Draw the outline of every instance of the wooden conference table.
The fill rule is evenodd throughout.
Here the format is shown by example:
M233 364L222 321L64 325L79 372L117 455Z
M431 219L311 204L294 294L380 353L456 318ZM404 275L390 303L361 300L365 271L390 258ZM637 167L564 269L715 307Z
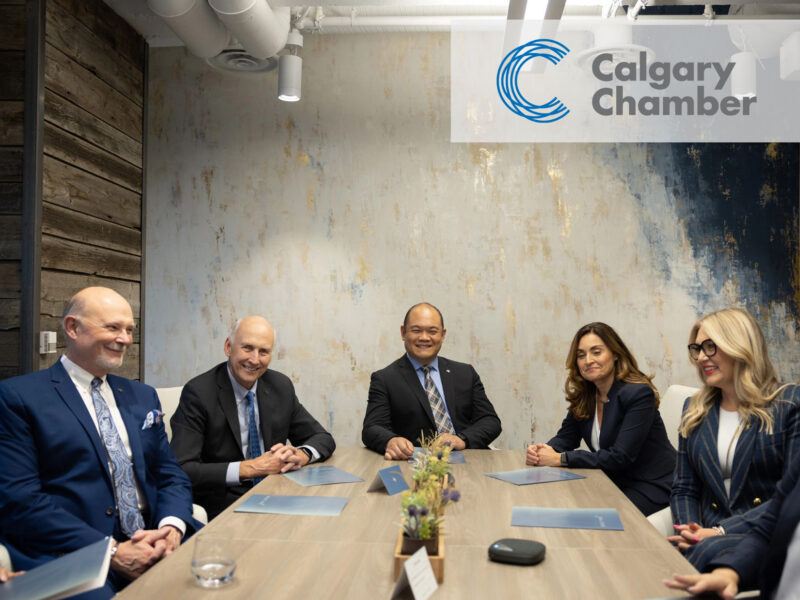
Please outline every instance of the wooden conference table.
M593 598L638 599L686 595L669 591L661 582L675 573L695 573L690 564L672 548L600 470L575 469L587 479L534 485L518 486L487 477L483 473L524 468L523 451L467 450L465 464L454 464L453 471L462 500L448 508L445 521L445 578L433 598L444 599L533 597L547 599ZM235 503L200 532L224 536L236 542L238 564L234 581L219 590L205 590L196 585L189 569L194 545L191 539L120 593L117 598L209 598L215 600L251 598L388 598L393 588L393 555L400 518L400 497L366 491L378 469L391 465L382 456L362 448L338 448L327 464L333 464L363 478L365 482L309 487L302 487L281 476L269 476L249 493L292 495L344 496L351 498L339 517L320 517L233 513ZM617 507L625 531L607 531L514 527L510 525L512 506L570 507ZM545 561L533 567L520 567L489 562L486 549L493 541L505 537L530 538L544 543L547 549ZM410 466L400 463L406 480L410 482Z

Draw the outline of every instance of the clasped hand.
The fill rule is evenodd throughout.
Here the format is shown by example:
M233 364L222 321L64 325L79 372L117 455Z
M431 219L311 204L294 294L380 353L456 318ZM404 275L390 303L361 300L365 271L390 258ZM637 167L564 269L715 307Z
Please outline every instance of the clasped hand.
M543 443L529 445L526 452L526 465L537 466L546 466L557 467L561 465L561 453L557 452L550 446Z
M685 550L703 539L719 535L719 533L713 529L709 528L704 528L694 522L687 524L679 524L673 526L676 531L676 535L667 537L667 540L681 550Z
M266 452L257 458L244 461L240 464L240 479L249 479L296 470L309 463L309 458L304 452L289 445L279 443L274 445Z
M171 526L165 526L155 530L137 530L130 540L119 543L110 567L129 579L135 579L141 575L154 564L172 552L180 545L182 534L179 530Z

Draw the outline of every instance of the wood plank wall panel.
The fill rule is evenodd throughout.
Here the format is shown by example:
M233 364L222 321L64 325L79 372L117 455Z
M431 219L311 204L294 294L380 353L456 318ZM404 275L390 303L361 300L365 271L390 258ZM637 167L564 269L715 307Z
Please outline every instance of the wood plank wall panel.
M10 145L19 146L23 146L23 125L24 105L24 101L6 100L0 100L0 146L5 146Z
M117 290L131 303L137 323L139 319L142 270L142 158L145 45L141 37L100 0L48 0L46 17L42 241L41 307L40 329L57 331L59 352L65 347L59 321L65 303L74 292L89 285L103 285ZM138 332L121 373L125 377L140 378ZM40 367L52 365L55 355L40 356Z
M56 159L45 156L43 162L43 193L49 202L112 221L136 229L141 229L141 198L139 194L123 188L99 177Z
M0 379L19 374L19 342L21 287L22 211L23 128L24 98L25 5L23 1L9 2L0 2Z
M65 348L65 342L61 324L62 313L67 301L76 290L88 286L104 286L115 290L130 301L134 314L140 315L140 284L137 282L106 278L62 271L44 270L42 276L41 318L40 323L42 330L56 331L58 354L40 355L40 368L49 367ZM139 371L139 356L140 324L137 316L133 345L129 351L122 370L117 373L126 377L137 378Z

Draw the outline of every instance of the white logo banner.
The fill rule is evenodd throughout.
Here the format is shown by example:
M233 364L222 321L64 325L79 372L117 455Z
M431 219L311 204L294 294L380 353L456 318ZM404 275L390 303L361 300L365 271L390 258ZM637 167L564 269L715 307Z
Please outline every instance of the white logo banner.
M454 21L451 33L451 142L800 142L800 20L688 20L566 19L559 21L509 21L499 20Z

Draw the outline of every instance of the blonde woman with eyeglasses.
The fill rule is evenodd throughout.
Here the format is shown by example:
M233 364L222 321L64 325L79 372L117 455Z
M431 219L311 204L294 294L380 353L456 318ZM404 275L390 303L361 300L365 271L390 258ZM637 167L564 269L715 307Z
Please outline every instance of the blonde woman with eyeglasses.
M697 369L704 386L685 403L681 421L677 464L670 502L676 534L668 539L685 553L688 560L700 571L716 556L733 548L751 528L753 523L767 508L777 485L800 449L800 387L793 385L781 385L769 358L763 333L754 318L746 310L731 308L712 313L699 319L692 328L688 348L690 357Z

